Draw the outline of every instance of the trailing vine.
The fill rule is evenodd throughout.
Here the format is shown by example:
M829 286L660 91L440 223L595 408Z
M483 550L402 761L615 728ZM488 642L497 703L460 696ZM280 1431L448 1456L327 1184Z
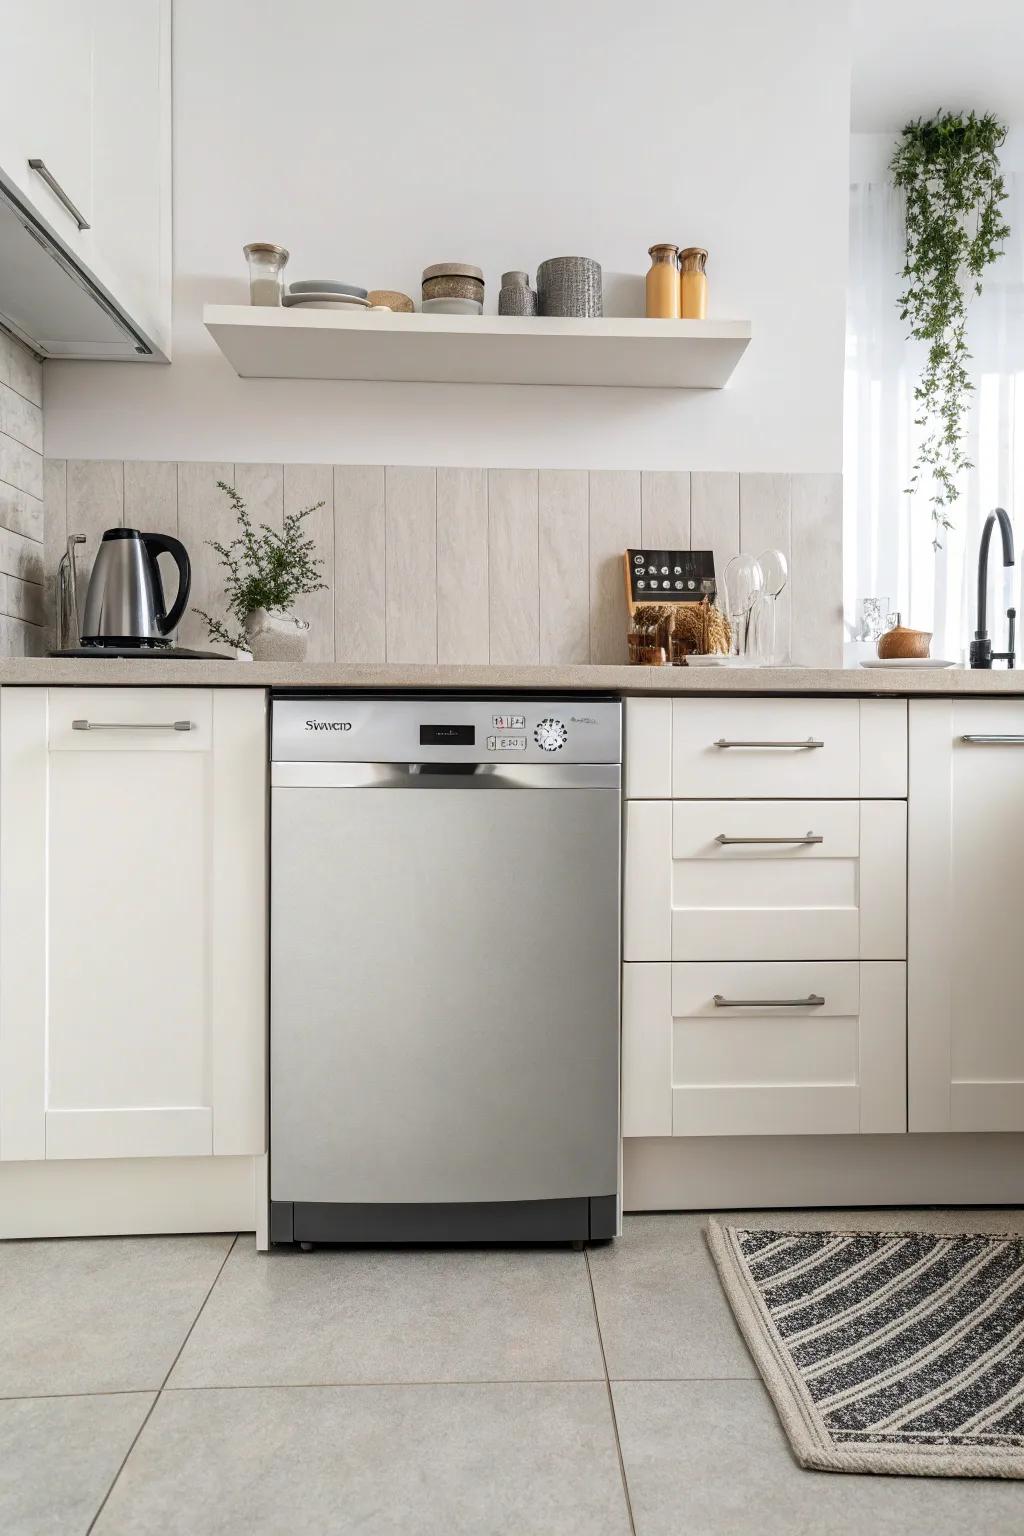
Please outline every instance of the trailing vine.
M918 409L914 422L925 430L906 492L912 496L926 476L930 478L932 516L935 523L934 548L940 548L943 530L953 527L948 511L960 494L959 476L971 466L964 449L965 421L972 385L966 368L970 355L965 336L969 295L981 293L983 272L998 256L1010 229L1000 208L1007 195L998 157L1007 129L992 115L938 113L929 119L920 119L907 125L890 163L891 174L906 198L905 288L899 299L901 318L910 322L910 336L927 344L926 359L913 395Z

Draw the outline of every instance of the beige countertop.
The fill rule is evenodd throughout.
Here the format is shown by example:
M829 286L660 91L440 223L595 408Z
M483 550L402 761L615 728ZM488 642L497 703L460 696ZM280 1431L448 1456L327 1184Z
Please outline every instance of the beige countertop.
M655 668L589 664L553 666L305 663L289 665L209 660L0 658L0 686L234 686L315 691L329 689L371 691L400 689L459 690L594 691L627 695L684 694L984 695L1024 695L1024 671L944 669L862 669L674 667Z

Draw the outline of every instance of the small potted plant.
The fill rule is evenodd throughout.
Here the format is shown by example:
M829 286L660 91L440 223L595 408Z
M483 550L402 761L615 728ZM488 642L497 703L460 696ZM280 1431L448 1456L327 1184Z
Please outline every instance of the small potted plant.
M210 639L264 661L301 661L305 657L310 625L290 611L296 597L326 588L320 575L324 562L316 556L314 540L304 538L304 519L324 505L322 501L294 513L285 513L281 533L262 523L255 530L244 500L233 487L220 480L217 486L227 495L236 513L240 531L230 543L207 541L219 556L226 573L224 584L228 610L223 621L196 607L193 611L206 622Z

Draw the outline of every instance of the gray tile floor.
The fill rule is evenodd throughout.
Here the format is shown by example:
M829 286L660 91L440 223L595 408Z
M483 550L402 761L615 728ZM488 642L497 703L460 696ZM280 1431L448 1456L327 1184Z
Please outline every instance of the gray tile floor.
M500 1536L744 1536L861 1536L992 1536L1024 1532L1024 1483L857 1477L804 1472L796 1466L721 1293L703 1239L704 1216L671 1214L627 1218L625 1238L583 1255L569 1250L335 1251L257 1255L250 1235L7 1243L0 1247L0 1515L2 1536L274 1536L285 1532ZM1024 1212L756 1213L757 1224L1024 1230Z

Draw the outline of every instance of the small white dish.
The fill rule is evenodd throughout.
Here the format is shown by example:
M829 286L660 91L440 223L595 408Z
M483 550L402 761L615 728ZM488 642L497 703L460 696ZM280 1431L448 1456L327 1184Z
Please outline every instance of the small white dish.
M290 308L307 307L315 309L367 309L371 307L368 300L354 295L343 295L336 293L317 294L305 293L283 295L282 306Z
M329 293L362 298L368 298L368 290L360 286L334 280L317 279L295 281L289 284L289 292L294 295L302 294L322 296Z
M422 312L426 314L446 314L478 316L482 314L482 303L478 300L459 298L436 298L422 300L421 307Z
M876 658L861 660L860 666L869 669L906 669L911 670L944 669L952 668L958 665L956 661L930 657L928 658L888 658L884 659Z
M686 666L730 667L749 666L753 665L747 658L727 655L719 653L711 654L691 654L686 659Z

